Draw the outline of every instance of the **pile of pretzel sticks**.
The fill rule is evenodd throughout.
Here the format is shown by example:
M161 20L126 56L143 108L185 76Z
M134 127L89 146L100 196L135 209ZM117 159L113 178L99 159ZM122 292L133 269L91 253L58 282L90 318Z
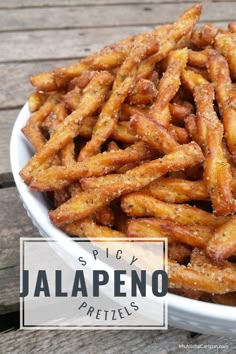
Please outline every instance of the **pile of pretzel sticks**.
M197 299L236 306L236 198L236 25L231 23L226 30L210 24L195 27L201 13L201 5L195 5L186 10L174 23L156 27L152 31L127 38L83 59L76 64L33 76L31 81L36 90L29 97L29 107L32 114L22 131L37 152L20 173L25 182L34 190L49 193L53 199L53 210L49 211L51 222L70 235L86 237L168 237L169 285L172 292Z

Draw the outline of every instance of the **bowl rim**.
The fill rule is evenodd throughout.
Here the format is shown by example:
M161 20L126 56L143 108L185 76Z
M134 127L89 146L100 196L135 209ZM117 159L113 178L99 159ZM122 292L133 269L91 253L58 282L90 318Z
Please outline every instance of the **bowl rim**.
M51 224L50 219L45 220L45 216L42 212L42 210L37 208L39 202L42 202L44 198L42 194L31 190L23 181L20 176L19 172L23 166L21 160L17 158L19 157L20 146L25 146L33 152L32 148L27 140L21 131L21 129L25 124L30 115L30 112L28 106L28 101L23 105L14 124L10 140L10 162L14 180L20 196L24 204L31 215L32 220L36 222L48 237L52 237L52 233L54 239L65 242L68 247L72 247L73 240L66 234ZM190 314L196 316L195 318L204 319L208 322L216 320L228 321L236 323L236 307L232 306L210 303L188 298L174 294L168 293L168 298L167 298L169 310L181 313L186 317ZM45 212L46 205L43 206Z

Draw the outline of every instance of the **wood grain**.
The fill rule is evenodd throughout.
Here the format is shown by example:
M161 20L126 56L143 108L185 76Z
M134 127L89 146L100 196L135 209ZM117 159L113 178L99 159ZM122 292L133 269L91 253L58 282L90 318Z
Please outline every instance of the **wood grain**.
M126 354L157 354L190 353L196 353L197 349L180 349L179 345L205 345L209 344L208 348L200 349L201 353L219 353L223 354L234 353L236 343L236 339L231 337L219 337L208 335L202 335L191 338L188 332L176 329L170 327L168 331L145 331L141 330L137 331L47 331L13 331L2 334L2 353L7 353L16 354L20 353L47 354L58 354L76 353L83 354L115 354L119 353ZM209 348L214 345L226 345L226 348L218 349Z
M4 184L5 181L6 183L6 178L5 174L9 174L11 170L10 166L9 151L10 138L13 125L18 113L18 110L2 110L4 111L0 111L0 162L1 160L0 167L0 185ZM1 211L0 213L0 218L1 216Z
M71 64L77 61L76 59L72 60L51 60L22 63L8 63L0 64L0 87L4 87L4 90L0 90L0 109L4 108L4 109L17 107L23 105L26 101L29 94L33 89L30 83L30 76L40 72L50 71L57 67ZM1 125L3 120L7 121L8 115L7 116L2 112L0 112L0 119Z
M33 225L24 208L20 199L16 187L0 189L1 210L0 215L0 223L1 227L0 232L1 245L0 260L0 268L11 267L11 268L0 270L0 292L1 296L0 307L0 314L16 310L19 299L19 263L20 259L19 255L20 243L20 237L35 237L33 236L41 237L37 230Z
M181 3L171 4L149 4L148 7L144 4L137 4L133 5L128 3L123 5L103 6L90 6L88 18L88 7L84 6L70 7L64 7L63 10L59 7L39 8L14 9L14 11L4 10L0 10L1 26L1 31L14 31L21 30L67 28L83 28L111 26L115 27L120 26L155 25L173 21L181 13L186 9L186 4ZM216 21L234 19L234 8L236 11L236 4L228 3L221 3L217 4L217 9L214 3L208 3L204 5L201 21Z
M120 39L139 32L148 30L151 28L146 26L139 27L123 27L118 29L112 28L84 29L78 29L58 30L46 31L6 32L0 33L0 51L1 55L0 62L15 61L46 60L54 58L62 59L67 58L80 57L85 56L107 45ZM8 46L10 42L12 46Z
M149 4L170 3L170 0L128 0L130 1L124 0L79 0L81 1L75 0L42 0L38 1L26 0L9 0L0 3L0 8L4 8L8 9L15 8L24 8L28 7L32 8L37 7L54 7L61 6L59 7L76 6L82 6L105 5L110 5L128 3L136 3L134 4L142 3ZM215 0L202 0L201 3L207 3ZM185 0L184 3L190 3L195 2L192 0Z

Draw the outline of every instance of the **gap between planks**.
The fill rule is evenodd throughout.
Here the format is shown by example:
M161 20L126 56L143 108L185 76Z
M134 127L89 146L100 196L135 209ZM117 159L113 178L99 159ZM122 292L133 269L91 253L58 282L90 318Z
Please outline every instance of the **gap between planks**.
M87 7L100 6L111 6L124 4L131 5L136 5L143 4L147 5L160 4L175 4L175 1L167 0L127 0L129 1L123 0L95 0L90 1L82 0L79 5L77 0L67 0L63 5L61 0L49 0L43 1L41 0L41 4L38 4L38 2L32 2L32 0L26 1L25 0L23 4L19 4L18 0L7 0L7 4L1 5L0 3L0 9L14 10L15 9L31 9L38 8L38 9L42 8L61 7L61 8L68 7L79 7L83 6ZM184 0L180 2L185 4L197 3L193 0ZM201 2L204 3L214 2L215 0L202 0ZM222 1L222 0L217 0L215 1ZM231 2L230 0L226 0L227 1Z
M143 22L145 23L125 24L106 25L82 26L72 26L74 27L67 26L58 28L56 27L35 28L19 29L16 28L12 29L0 30L0 34L3 33L11 33L18 32L16 33L32 32L36 32L40 30L41 32L45 31L48 32L53 31L74 30L80 30L101 29L119 28L136 27L143 26L150 27L150 29L154 27L163 25L165 23L151 22L147 22L149 23ZM214 24L218 24L220 20L199 20L197 25L201 25L210 22ZM234 18L223 18L220 22L228 24L230 22L234 22Z

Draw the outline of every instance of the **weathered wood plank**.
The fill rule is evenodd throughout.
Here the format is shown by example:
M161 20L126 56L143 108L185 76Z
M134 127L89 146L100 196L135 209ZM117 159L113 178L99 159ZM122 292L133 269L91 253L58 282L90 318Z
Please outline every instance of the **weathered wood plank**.
M227 354L235 352L236 338L219 337L208 335L202 335L191 338L188 332L172 328L165 332L159 331L76 331L13 331L1 334L3 343L1 347L3 353L9 353L13 354L24 353L37 353L44 354L48 353L52 354L60 352L60 354L72 353L89 354L101 353L105 354L122 353L127 354L138 353L143 354L147 353L152 354L163 354L180 352L184 349L179 349L179 345L205 345L209 344L209 346L201 350L205 353L212 353L211 345L216 345L227 346L219 350L215 348L215 353ZM185 349L187 353L191 353L196 352L196 349Z
M16 109L7 111L9 110L0 111L0 162L1 160L0 167L0 185L2 185L4 181L5 182L6 178L5 174L7 174L11 172L10 162L9 157L9 148L11 132L13 127L13 125L18 114L18 110ZM0 213L0 219L1 217L2 210Z
M46 61L40 62L40 61L24 63L12 63L0 64L0 87L4 87L4 90L0 90L0 109L5 108L11 108L23 105L27 98L27 95L32 91L32 87L30 83L30 76L37 73L41 72L50 71L57 67L71 64L77 60L63 60L59 61L53 60L51 61ZM8 118L2 110L0 113L0 122Z
M85 29L65 29L45 31L7 32L0 33L0 51L1 55L0 59L0 63L12 61L17 62L17 61L48 60L55 58L60 59L68 59L82 57L94 52L100 49L106 45L111 44L125 37L142 32L148 31L154 26L131 26L133 27L107 28ZM221 21L215 23L218 26L225 26L227 22ZM8 46L10 42L12 46Z
M120 39L133 34L146 31L150 29L150 27L144 26L139 26L137 27L123 27L118 29L114 28L84 29L57 30L49 31L38 31L32 32L28 31L24 32L0 33L0 51L1 55L0 62L26 60L38 60L56 58L69 58L85 56L99 49L104 46L112 43ZM10 42L12 46L8 46Z
M14 268L0 270L0 290L1 294L0 309L0 315L7 313L9 313L20 310L19 309L19 302L20 276L20 272L19 265L15 264L14 263ZM17 261L18 263L18 258Z
M16 305L19 301L19 268L20 256L19 258L20 237L35 237L33 236L41 237L37 230L33 225L31 221L23 207L22 203L18 195L17 189L14 187L8 188L0 189L1 210L0 215L0 223L1 227L0 232L1 243L0 262L0 268L14 266L11 268L0 270L0 292L1 296L0 307L0 313L4 313L15 309Z
M20 237L27 237L40 236L37 230L33 225L25 210L19 197L16 187L12 187L8 188L0 189L1 208L0 219L1 231L0 229L1 245L0 261L1 267L10 266L15 264L19 264L19 241Z
M127 3L134 3L136 4L141 3L150 4L169 3L173 3L176 1L166 0L128 0L130 1L124 0L80 0L78 3L78 0L41 0L40 2L31 0L8 0L0 3L0 8L5 8L12 9L10 8L43 7L52 7L61 6L65 7L70 6L82 6L105 5L110 5ZM213 0L203 0L200 2L205 3L215 1ZM195 2L192 0L185 0L184 3L190 3ZM218 0L221 1L223 0Z
M172 22L176 17L179 14L187 8L187 5L182 3L162 4L149 4L148 7L144 4L133 4L128 4L108 6L94 6L88 7L84 6L59 8L61 7L48 8L0 10L1 26L0 31L16 30L44 29L67 28L82 28L111 26L152 25L156 25L156 23L161 23ZM233 20L236 9L236 3L218 3L216 6L213 2L205 4L201 18L201 21Z

